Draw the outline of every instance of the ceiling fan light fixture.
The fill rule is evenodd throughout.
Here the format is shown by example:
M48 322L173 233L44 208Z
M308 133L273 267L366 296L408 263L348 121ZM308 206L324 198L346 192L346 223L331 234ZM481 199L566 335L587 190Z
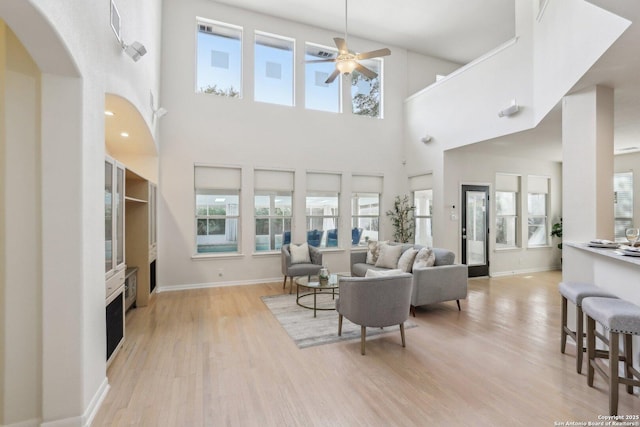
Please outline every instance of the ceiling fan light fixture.
M342 60L337 62L336 64L336 68L340 71L340 73L347 75L352 73L355 69L357 65L355 61L352 59L345 59L347 60Z

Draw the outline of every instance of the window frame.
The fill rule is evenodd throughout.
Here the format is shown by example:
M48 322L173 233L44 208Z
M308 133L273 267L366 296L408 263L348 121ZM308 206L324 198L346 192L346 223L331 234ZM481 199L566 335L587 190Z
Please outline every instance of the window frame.
M633 171L627 171L623 172L615 172L614 175L614 240L617 242L626 242L627 240L625 233L626 228L630 228L633 227L634 221L634 182ZM630 216L619 216L617 207L618 205L618 194L619 190L616 189L618 183L617 178L623 175L629 175L628 181L631 185L629 201L630 201ZM616 233L619 229L623 232L620 234ZM626 224L621 224L622 222L626 222Z
M351 74L350 93L351 114L359 116L377 119L384 119L384 58L372 58L370 59L362 60L358 61L364 66L377 72L378 76L374 79L369 79L365 76L356 70ZM378 107L378 114L374 116L370 114L363 114L355 112L354 100L358 93L359 92L354 93L354 87L357 87L356 80L357 80L356 75L361 75L364 80L370 82L377 80L379 82ZM378 67L372 67L370 64L375 62L379 63Z
M296 39L294 38L283 36L258 30L254 30L254 42L253 46L254 50L253 67L254 92L253 97L254 102L256 102L289 107L295 107L296 66ZM279 42L292 44L289 50L291 54L290 70L291 74L290 88L291 92L290 102L286 103L276 102L274 100L262 99L256 99L261 90L259 86L258 79L259 74L257 68L258 64L257 55L258 50L257 45L261 44L263 46L278 49L277 47L258 42L258 38L264 38L273 39L275 45Z
M353 192L351 196L351 232L353 233L353 228L361 228L359 222L360 219L369 219L371 225L375 224L377 229L378 230L365 229L364 226L359 240L355 245L353 242L353 236L351 236L351 247L358 247L365 246L369 240L379 240L380 226L380 206L381 194L372 192ZM355 202L360 198L373 198L377 196L377 214L364 214L354 213L354 209L358 208L358 212L361 205ZM370 232L375 231L375 236L365 233L368 231Z
M495 246L496 250L503 250L516 249L520 248L521 244L518 229L519 231L520 217L520 193L516 191L496 190L494 195L495 199ZM498 223L500 219L504 219L506 218L510 218L514 219L514 244L510 245L507 243L503 244L498 242L498 230L499 228ZM498 193L504 193L513 194L514 208L514 214L500 214L498 208Z
M242 210L241 201L241 190L235 189L200 189L196 188L194 191L194 209L195 227L194 232L195 254L199 256L226 255L232 255L241 254L241 214ZM207 227L210 220L224 220L226 225L228 220L236 220L236 249L231 251L200 251L199 247L204 245L198 243L199 231L199 221L207 219ZM236 209L238 214L231 214L225 213L225 215L215 214L209 214L209 209L207 204L207 215L199 214L198 209L199 206L198 201L198 195L219 196L236 196L238 200ZM208 233L202 236L213 235ZM209 246L216 246L214 243Z
M549 246L549 194L540 192L527 192L527 204L528 208L527 213L528 220L527 231L527 247L532 248L541 247L545 247ZM544 196L545 207L545 211L544 215L535 215L531 213L531 204L530 197L531 195L540 196ZM529 235L529 231L532 226L539 227L544 225L544 233L545 239L544 243L534 244L531 243L531 236ZM531 224L531 219L535 219L538 218L543 218L543 223L540 225Z
M261 253L276 252L281 249L284 239L284 233L287 231L291 232L293 221L293 210L294 198L293 191L275 190L255 190L254 193L254 253ZM257 232L259 220L267 220L269 231L269 249L263 250L258 250L258 234ZM276 206L276 197L290 197L290 203L289 207L290 211L290 215L278 215L274 213ZM269 197L269 215L259 215L257 211L257 197ZM277 234L271 234L272 220L282 220L282 231L278 247ZM287 219L289 222L289 228L285 226ZM273 243L273 248L271 247Z
M309 107L308 100L311 98L308 89L308 84L310 84L308 77L308 72L313 71L313 67L317 67L321 65L306 62L307 60L336 58L338 55L338 50L334 47L330 47L305 41L305 63L304 75L305 79L304 88L304 93L305 101L304 108L308 110L339 114L343 113L343 80L338 76L334 82L326 85L329 87L335 87L337 92L337 111L326 109ZM322 50L332 54L332 56L321 57L309 53L310 48L318 50ZM331 62L326 62L321 66L332 67L331 73L335 68L335 64ZM337 82L337 86L332 85ZM330 73L326 76L329 77Z
M330 219L334 220L335 228L337 230L339 229L340 219L340 192L320 191L307 191L305 198L305 229L307 233L307 237L306 241L311 245L308 238L310 231L317 230L317 228L311 228L313 224L313 220L321 219L323 224L322 226L319 243L316 247L323 249L335 247L339 247L339 242L334 246L327 243L328 238L327 233L329 230L324 230L324 224L325 220ZM316 215L309 211L309 197L324 198L335 198L336 202L336 211L331 215Z
M418 244L429 247L433 247L433 188L426 188L424 189L416 189L412 191L412 200L413 204L416 208L413 213L414 223L414 240L416 244ZM418 204L416 201L416 194L421 192L428 192L430 196L425 199L431 201L426 208L428 212L426 215L420 215L418 209ZM429 228L426 242L418 241L418 234L417 229L419 220L425 219L429 225Z
M240 26L197 16L196 19L195 37L196 41L195 76L195 90L196 94L203 94L207 95L211 94L223 97L242 99L244 95L243 91L244 89L243 71L244 67L244 28ZM216 89L219 82L213 82L213 85L208 83L208 88L205 90L198 86L199 80L199 58L200 50L199 35L201 32L201 26L212 26L212 33L204 32L204 34L209 34L214 36L232 38L225 35L224 32L239 32L239 53L239 68L238 72L239 88L237 88L237 96L230 89L234 89L232 84L229 88L221 89ZM213 28L223 29L220 33L215 33Z

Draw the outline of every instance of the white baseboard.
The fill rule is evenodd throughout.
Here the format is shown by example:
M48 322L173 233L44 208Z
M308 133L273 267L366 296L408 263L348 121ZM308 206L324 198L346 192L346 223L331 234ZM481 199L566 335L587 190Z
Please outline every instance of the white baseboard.
M36 418L28 420L22 421L15 423L3 425L0 425L0 427L36 427L40 426L41 420L42 419Z
M83 427L82 420L82 416L76 416L78 417L73 417L57 420L45 422L41 423L41 427Z
M105 377L99 388L96 392L90 403L83 416L83 426L87 427L91 425L97 413L100 408L102 403L106 397L110 389L107 376Z
M533 273L549 271L560 270L562 269L561 265L556 265L558 266L553 266L545 268L536 268L516 270L500 272L491 272L489 277L498 277L511 276L525 274L529 274Z
M161 293L162 292L167 292L200 289L222 287L245 285L251 285L269 283L282 283L284 275L274 278L265 278L240 281L213 282L209 283L189 284L162 286L156 286L155 292Z

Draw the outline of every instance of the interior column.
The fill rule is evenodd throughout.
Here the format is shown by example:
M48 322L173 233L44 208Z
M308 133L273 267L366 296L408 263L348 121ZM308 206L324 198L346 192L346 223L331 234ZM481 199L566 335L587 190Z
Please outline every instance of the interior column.
M595 238L614 240L613 185L613 169L614 137L613 130L614 108L614 91L610 87L595 86L567 96L563 99L562 112L563 178L563 241L586 242ZM579 261L579 256L565 246L563 253L563 280L592 280L591 267Z

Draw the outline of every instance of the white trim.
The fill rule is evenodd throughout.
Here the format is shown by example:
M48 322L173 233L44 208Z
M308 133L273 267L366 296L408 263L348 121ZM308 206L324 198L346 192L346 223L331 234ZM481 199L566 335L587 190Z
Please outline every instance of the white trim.
M562 270L562 265L554 265L554 266L543 268L535 268L527 269L515 270L500 272L490 272L489 277L493 278L494 277L501 277L519 275L524 274L528 274L540 272L553 271L558 270Z
M158 293L178 291L213 288L246 285L250 285L272 283L282 283L282 276L275 278L267 278L247 280L203 283L195 284L170 285L166 286L156 286L156 292Z
M86 421L82 424L85 426L91 426L92 423L96 415L108 393L110 389L110 385L106 376L103 381L91 400L82 418Z
M11 424L2 425L2 427L37 427L41 425L41 419L37 418L33 418L31 419Z
M76 417L72 417L51 421L40 424L41 427L70 427L87 426L82 423L82 419L81 415Z
M547 6L550 0L544 0L544 2L540 8L539 9L536 19L539 23L541 21Z
M241 253L227 253L219 252L221 253L207 254L193 254L190 258L194 261L212 260L219 259L226 259L239 258L243 258L245 255Z

